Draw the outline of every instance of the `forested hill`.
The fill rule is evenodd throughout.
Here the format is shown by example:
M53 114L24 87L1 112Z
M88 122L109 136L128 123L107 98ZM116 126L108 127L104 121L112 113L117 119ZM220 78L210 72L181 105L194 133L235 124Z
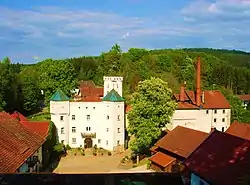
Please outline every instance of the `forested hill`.
M197 56L201 56L202 80L203 89L211 89L218 88L223 90L231 91L235 94L245 94L250 93L250 57L249 53L239 51L235 51L208 49L174 49L150 50L132 48L127 52L122 52L118 45L114 45L109 52L103 53L96 57L82 57L63 60L56 60L48 59L32 65L11 64L8 58L4 59L0 64L0 107L8 111L18 110L22 112L30 113L38 107L38 103L41 98L39 94L41 88L45 93L46 102L58 87L69 94L71 89L75 88L80 80L93 80L98 85L103 85L103 76L112 75L120 75L124 77L124 93L126 97L134 91L136 86L139 81L152 77L159 77L168 82L173 91L178 91L180 82L187 81L187 89L194 89L195 79L195 70L194 63L196 62Z

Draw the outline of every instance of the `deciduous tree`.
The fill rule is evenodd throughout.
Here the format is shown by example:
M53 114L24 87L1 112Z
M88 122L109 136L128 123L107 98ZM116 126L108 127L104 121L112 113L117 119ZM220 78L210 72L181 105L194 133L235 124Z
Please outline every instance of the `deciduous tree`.
M146 80L139 83L135 93L133 93L131 102L132 110L129 112L128 117L129 123L128 132L133 136L129 144L131 150L135 153L142 153L147 152L149 147L152 146L153 142L158 139L161 134L162 128L169 124L172 116L176 107L176 103L172 99L172 90L168 87L168 83L158 78L151 78L150 80Z

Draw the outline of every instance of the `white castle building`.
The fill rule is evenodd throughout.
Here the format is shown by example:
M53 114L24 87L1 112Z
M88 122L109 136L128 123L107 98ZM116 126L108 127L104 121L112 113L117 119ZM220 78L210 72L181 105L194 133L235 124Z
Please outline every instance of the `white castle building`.
M187 90L185 88L185 83L181 86L179 94L173 94L173 100L177 102L177 107L173 115L170 123L166 125L164 129L173 130L176 126L181 126L200 131L204 132L209 133L214 129L224 132L229 128L231 120L231 108L229 103L222 93L217 90L201 90L201 73L200 58L198 58L196 69L196 87L195 91ZM134 107L127 106L126 113L128 113ZM127 128L130 122L126 119L126 126Z
M209 133L214 129L224 132L229 128L231 120L231 108L229 103L222 93L217 90L206 90L202 91L201 86L201 73L200 58L199 56L196 66L196 91L185 90L185 85L182 85L180 89L180 93L174 95L174 99L178 104L177 108L174 113L172 119L171 124L168 125L168 129L171 130L178 126L181 126L196 130L202 131L208 133Z
M112 151L119 151L124 149L125 135L125 117L124 115L125 111L124 100L122 96L122 88L123 77L104 77L104 88L96 87L92 81L85 81L81 82L79 90L76 90L77 93L73 99L69 99L61 90L57 90L50 100L50 105L51 121L53 121L57 129L58 133L59 141L73 148L81 147L90 148L96 145L99 147Z

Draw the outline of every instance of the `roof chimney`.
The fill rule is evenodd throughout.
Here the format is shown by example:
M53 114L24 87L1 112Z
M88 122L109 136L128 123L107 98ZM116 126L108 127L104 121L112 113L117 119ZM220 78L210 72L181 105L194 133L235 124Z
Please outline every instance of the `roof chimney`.
M185 87L183 83L180 88L180 101L183 102L184 102L185 98Z
M197 60L196 71L196 105L199 106L201 105L201 91L200 76L201 73L200 68L200 58L199 56Z

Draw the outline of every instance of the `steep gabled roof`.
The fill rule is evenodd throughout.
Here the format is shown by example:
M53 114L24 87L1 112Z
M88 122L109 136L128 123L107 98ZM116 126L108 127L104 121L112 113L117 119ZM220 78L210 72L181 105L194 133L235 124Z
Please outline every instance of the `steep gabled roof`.
M21 124L28 128L31 131L37 134L46 139L48 135L49 129L49 122L43 121L21 121Z
M249 177L250 173L250 141L225 133L217 131L213 131L205 141L188 157L184 163L188 169L189 169L194 173L199 176L206 181L211 184L222 185L222 184L231 185L236 185L244 178Z
M119 102L121 102L125 100L113 89L101 100L104 101Z
M224 96L219 90L205 90L204 93L204 102L206 103L201 103L202 107L205 109L230 109L230 105L228 101ZM195 92L193 91L185 91L184 100L184 102L181 102L180 99L180 94L175 94L174 97L175 99L178 103L178 108L176 109L198 109L200 108L196 105L195 96Z
M31 131L24 126L17 120L16 119L11 117L8 113L4 112L0 112L0 173L13 172L14 172L31 156L35 153L35 151L39 149L45 141L46 140L37 134Z
M226 131L226 133L239 137L243 138L244 139L250 140L250 123L239 123L238 121L234 121Z
M243 95L238 95L239 98L243 101L250 101L250 94L247 94Z
M15 112L11 114L11 118L12 117L18 120L19 121L28 121L28 119L23 115L17 111L15 111Z
M52 101L69 101L69 97L65 95L63 91L59 89L58 89L50 99Z
M168 133L155 144L156 147L161 148L184 158L188 157L208 136L208 134L207 133L195 130L180 126L177 126L177 127Z

